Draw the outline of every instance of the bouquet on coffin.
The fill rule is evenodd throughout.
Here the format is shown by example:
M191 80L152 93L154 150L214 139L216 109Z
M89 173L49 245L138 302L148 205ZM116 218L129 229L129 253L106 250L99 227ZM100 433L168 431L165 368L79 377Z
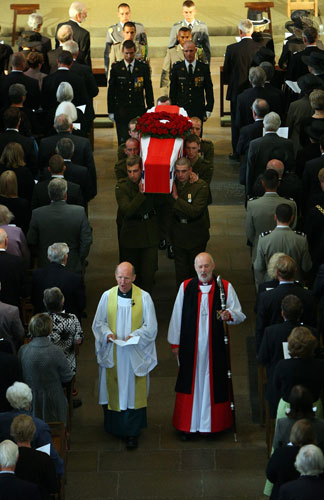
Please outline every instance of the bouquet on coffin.
M183 155L183 148L184 138L190 134L190 130L192 125L184 109L173 105L160 105L151 109L138 119L136 128L139 132L140 136L140 144L142 163L142 179L144 192L149 193L164 193L169 194L172 190L174 165L177 159Z

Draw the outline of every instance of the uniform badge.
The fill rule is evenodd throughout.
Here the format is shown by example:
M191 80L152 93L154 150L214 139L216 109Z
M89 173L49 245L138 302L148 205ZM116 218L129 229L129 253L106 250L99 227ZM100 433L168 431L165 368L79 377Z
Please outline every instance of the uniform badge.
M192 203L192 198L191 193L188 193L188 203Z
M202 76L198 76L200 77L195 77L194 80L194 86L197 87L201 87L203 85L204 77Z
M139 90L143 87L144 79L143 77L135 77L134 82L134 86L135 90Z

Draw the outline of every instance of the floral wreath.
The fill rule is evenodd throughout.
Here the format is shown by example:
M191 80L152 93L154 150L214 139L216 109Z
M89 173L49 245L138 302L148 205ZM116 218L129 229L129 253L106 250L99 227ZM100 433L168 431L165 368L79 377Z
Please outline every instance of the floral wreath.
M136 130L139 131L142 136L149 136L159 138L184 138L189 135L192 124L188 117L186 117L173 113L163 111L159 112L154 112L146 113L137 120Z

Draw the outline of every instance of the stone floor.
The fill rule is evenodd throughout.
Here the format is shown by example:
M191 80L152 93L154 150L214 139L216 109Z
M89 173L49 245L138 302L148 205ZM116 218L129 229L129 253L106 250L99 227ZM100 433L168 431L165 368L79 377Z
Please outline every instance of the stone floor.
M148 413L148 427L141 435L138 449L131 452L125 451L123 441L104 432L101 406L97 405L97 388L98 378L91 324L98 301L103 291L114 285L113 271L118 259L115 221L116 205L114 194L115 181L113 172L116 150L116 138L114 129L95 129L95 156L98 174L99 195L90 203L89 216L93 229L93 240L86 277L88 319L84 321L85 341L80 351L77 384L83 405L73 413L71 447L68 458L66 500L143 499L147 500L242 499L256 500L263 498L264 472L266 463L265 430L252 422L250 409L246 339L253 334L254 317L253 306L255 296L250 267L250 260L244 233L244 211L241 188L238 184L238 165L229 161L227 156L230 151L230 129L220 127L219 106L217 101L212 118L206 123L204 135L214 141L216 156L212 187L214 203L210 208L211 236L208 247L216 261L216 272L232 282L237 292L247 319L244 324L230 328L232 340L232 366L236 408L238 440L235 444L231 430L212 439L205 437L184 443L180 441L171 423L175 393L174 389L177 367L166 339L168 324L176 292L173 262L167 259L165 252L159 252L159 269L156 275L156 284L152 295L156 306L159 325L157 347L159 364L152 373ZM217 82L218 62L213 60L212 71L214 75L215 95L218 101L218 86ZM158 64L158 60L153 65L153 81L157 98ZM97 102L97 107L103 107L105 96L103 90Z

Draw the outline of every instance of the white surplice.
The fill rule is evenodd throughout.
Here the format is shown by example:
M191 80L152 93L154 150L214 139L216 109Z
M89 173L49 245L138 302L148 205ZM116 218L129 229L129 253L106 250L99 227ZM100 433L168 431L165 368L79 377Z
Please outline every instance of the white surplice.
M135 376L146 376L157 364L155 341L157 330L157 323L153 301L148 293L142 290L143 323L139 329L131 332L132 320L132 299L125 298L118 296L116 326L117 338L123 340L130 335L140 337L138 344L121 347L116 344L118 385L119 393L119 404L120 410L135 409ZM111 290L107 290L101 297L92 326L95 337L96 354L99 367L99 404L104 405L108 403L108 398L106 380L106 368L114 367L113 350L114 343L107 341L108 335L113 333L109 327L107 318L109 294Z
M209 306L208 295L211 289L211 285L200 285L200 289L202 293L201 298L199 319L197 357L195 379L193 404L191 421L190 432L201 432L206 433L211 432L211 414L210 391L210 376L209 372L210 368L209 357ZM184 285L182 283L179 289L174 306L170 322L168 333L168 343L175 345L180 345L181 322L184 296ZM227 292L226 309L230 312L232 321L226 322L230 325L238 324L244 321L246 317L242 311L241 306L233 286L229 282ZM216 285L215 293L219 293Z

